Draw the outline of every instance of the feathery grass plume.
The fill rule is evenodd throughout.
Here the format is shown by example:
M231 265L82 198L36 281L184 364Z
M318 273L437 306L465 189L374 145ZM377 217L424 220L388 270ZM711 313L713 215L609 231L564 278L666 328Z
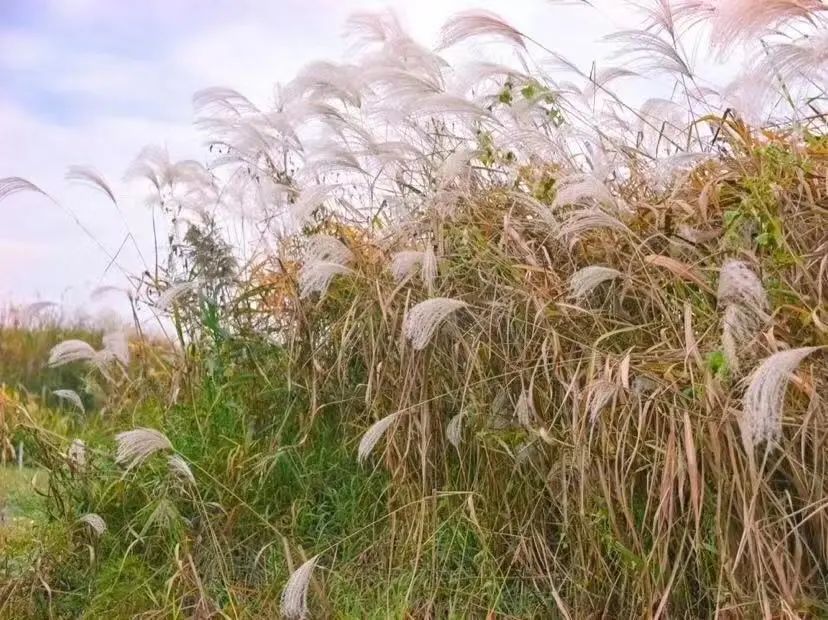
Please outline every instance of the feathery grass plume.
M796 20L806 20L814 18L818 12L827 10L828 6L820 0L686 0L678 5L680 11L685 15L695 19L709 21L711 28L711 42L722 54L737 45L754 40L771 31Z
M287 620L304 620L308 615L307 595L313 571L320 556L318 555L308 560L292 573L286 583L281 595L280 606L280 614Z
M391 261L390 270L394 277L395 281L399 282L410 276L418 266L422 264L424 256L424 252L412 250L405 250L394 254Z
M593 230L606 229L622 232L629 232L628 227L616 218L597 208L576 209L568 214L556 234L556 238L568 240L570 248L586 233Z
M106 532L107 528L106 522L104 520L98 513L87 513L78 519L78 522L86 524L99 538L101 536Z
M749 451L760 442L766 441L770 444L776 443L782 435L782 413L786 389L792 375L803 359L821 347L802 347L776 353L765 359L753 372L747 380L747 388L743 397L743 408L739 423L745 449Z
M411 343L415 350L422 350L428 345L439 326L452 314L458 310L467 306L466 302L450 298L436 297L419 303L409 310L404 321L403 329L406 337Z
M423 254L421 270L421 276L426 287L429 292L433 291L438 274L438 261L432 246L433 245L429 244Z
M34 302L25 306L21 315L31 317L38 314L47 308L56 307L59 305L55 302L47 301L41 301L37 302Z
M469 10L458 13L446 21L441 29L439 49L446 48L473 37L484 36L490 36L502 39L525 50L524 35L513 27L500 17L492 12L479 10Z
M458 449L462 441L464 419L465 417L465 412L461 411L453 416L449 421L445 429L446 437L451 445Z
M175 454L168 457L168 468L171 474L180 479L191 484L195 484L195 478L189 465L180 455Z
M62 342L56 345L51 349L47 365L50 367L58 367L76 361L90 361L95 358L96 352L94 348L86 342L78 339L71 339Z
M724 307L722 326L722 350L729 369L735 373L739 373L741 367L740 354L743 348L755 337L769 317L767 313L770 305L768 297L761 281L746 262L736 260L729 260L721 267L717 293L717 302Z
M76 437L71 443L67 453L67 458L70 464L77 470L83 470L86 464L86 445L84 441Z
M389 428L400 416L402 412L395 412L388 415L376 422L363 434L358 447L358 462L363 463L371 453L378 442Z
M111 285L103 285L92 290L90 294L90 300L97 301L112 293L122 294L128 297L130 296L130 291L123 287Z
M155 300L154 304L159 310L166 311L179 299L189 293L196 290L200 285L200 281L196 280L187 281L174 283L164 290Z
M83 413L85 413L85 409L82 400L75 390L67 389L59 389L53 391L53 394L61 400L65 400L69 402Z
M306 298L314 293L318 293L323 297L335 275L345 275L355 273L351 269L338 263L320 261L316 261L311 263L307 263L300 269L298 281L301 298Z
M126 334L123 330L117 330L106 334L102 337L103 349L105 351L125 366L129 365L131 357L129 346L128 338Z
M623 278L625 274L615 269L602 266L593 265L581 269L576 272L570 277L569 286L571 296L576 299L582 299L589 295L594 289L604 282L618 278Z
M598 421L601 411L608 405L618 396L620 389L618 385L606 380L600 380L589 386L588 407L590 422L593 426Z
M534 416L534 403L531 395L527 390L523 390L518 399L515 409L515 416L521 426L525 428L530 428L532 424L532 420Z
M140 464L157 452L164 451L172 451L173 447L167 437L155 429L147 428L137 428L132 430L118 433L115 438L118 445L117 453L115 458L116 462L130 469Z
M48 197L48 194L38 187L25 179L18 177L6 177L4 178L0 178L0 201L14 194L27 191L40 194Z
M759 314L763 314L768 311L769 303L768 296L760 279L746 262L732 259L725 262L720 270L717 294L717 300L720 305L737 304L743 305Z
M606 41L622 44L619 51L629 64L635 70L642 73L653 72L663 72L692 77L692 71L673 42L662 38L659 34L643 30L628 30L614 33L605 37Z
M70 166L67 171L65 178L70 181L78 181L91 186L98 190L108 197L112 203L117 204L117 200L112 190L102 175L93 168L84 166Z

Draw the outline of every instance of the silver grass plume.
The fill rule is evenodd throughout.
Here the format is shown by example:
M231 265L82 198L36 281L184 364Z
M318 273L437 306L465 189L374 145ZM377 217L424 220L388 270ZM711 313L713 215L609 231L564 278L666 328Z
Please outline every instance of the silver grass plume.
M112 357L120 362L125 366L128 366L131 358L129 346L128 338L125 332L121 330L117 330L103 335L102 341L104 350L111 354Z
M767 312L770 306L767 294L760 280L747 263L737 260L729 260L721 267L717 293L717 302L724 307L722 330L722 349L729 368L736 374L740 371L740 352L756 335L768 318Z
M463 429L463 425L465 416L465 412L461 411L453 416L448 423L445 431L446 437L450 444L459 449L459 447L462 441Z
M586 297L597 287L602 283L611 280L624 277L623 273L615 269L602 266L589 266L581 269L576 272L570 277L569 286L571 296L576 299L582 299Z
M78 519L79 522L85 524L99 537L104 534L107 529L106 523L102 517L95 513L87 513Z
M421 272L422 280L430 294L434 288L438 274L438 262L432 246L430 243L423 254Z
M308 245L304 253L304 263L299 272L300 297L304 298L316 292L324 295L334 276L347 274L352 272L347 266L353 259L353 253L339 240L329 235L319 234L308 238Z
M168 468L171 474L180 479L194 485L195 483L195 478L189 465L180 455L175 454L168 457Z
M778 441L782 433L782 412L786 389L791 376L803 359L821 347L803 347L776 353L765 359L753 372L747 380L748 386L743 397L743 409L739 424L745 448L750 450L763 440L773 444Z
M112 203L117 204L117 200L111 188L104 178L98 171L93 168L84 166L70 166L67 171L65 178L70 181L78 181L89 185L103 193Z
M40 194L48 197L48 194L38 187L25 179L18 177L7 177L5 178L0 178L0 201L14 194L27 191Z
M420 251L412 250L406 250L394 254L391 261L390 270L394 277L395 281L399 282L410 276L418 266L422 264L424 253Z
M390 427L400 416L401 412L395 412L388 415L376 422L365 432L360 441L358 448L358 462L363 463L371 453L376 445Z
M485 36L498 37L521 48L525 48L524 35L495 14L487 11L475 10L469 10L458 13L445 22L440 32L440 48L447 48L472 37Z
M74 390L68 389L59 389L53 391L53 394L60 399L67 401L77 408L81 413L85 413L85 409L81 398Z
M590 231L600 229L607 229L626 232L630 231L621 221L598 208L588 208L586 209L578 209L567 215L566 219L560 227L556 236L560 239L567 239L571 248L583 234Z
M77 470L83 470L86 464L86 445L84 441L76 437L71 443L67 453L67 458L70 464Z
M531 395L527 390L523 390L518 399L515 409L515 415L519 423L525 428L530 428L532 424L532 419L534 416L534 406Z
M155 429L145 428L137 428L132 430L119 433L115 437L118 447L115 459L117 463L125 465L129 468L135 467L157 452L164 451L172 451L173 447L167 437Z
M337 263L320 261L304 264L300 271L298 280L301 298L306 298L314 293L318 293L323 296L326 292L334 276L339 275L346 275L354 273L351 269L343 265Z
M403 328L405 336L411 343L415 350L422 350L428 345L439 326L452 314L458 310L467 306L466 302L450 298L438 297L423 301L411 308L405 318Z
M86 342L78 339L71 339L62 342L53 347L50 352L49 358L47 363L49 367L58 367L76 361L90 361L95 358L96 352L94 348Z
M280 606L280 613L286 620L304 620L308 614L307 594L313 571L319 559L319 554L308 560L292 573L286 583L281 595Z
M170 308L176 300L197 289L200 283L196 280L174 283L162 292L155 300L154 305L159 309L164 311Z
M592 385L589 390L588 406L590 422L593 426L598 420L602 410L616 398L619 392L619 386L607 380L599 380Z

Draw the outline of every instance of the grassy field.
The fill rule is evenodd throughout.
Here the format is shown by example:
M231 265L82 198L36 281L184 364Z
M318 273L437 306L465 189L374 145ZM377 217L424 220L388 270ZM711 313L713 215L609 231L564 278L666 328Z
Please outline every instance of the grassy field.
M648 28L615 36L619 56L638 66L649 89L671 76L669 95L634 108L621 103L610 83L641 77L627 68L580 70L489 13L462 13L440 32L444 48L492 38L522 60L512 66L479 63L465 73L407 37L391 14L360 15L349 23L359 50L349 63L311 65L281 91L285 101L266 111L227 88L198 92L194 101L226 175L191 161L173 162L163 149L146 149L132 168L170 221L170 254L153 276L142 277L133 297L172 326L173 342L150 338L138 327L106 333L56 326L0 330L4 390L0 398L0 445L9 460L21 440L44 495L23 492L25 476L8 470L8 510L23 517L0 533L0 618L562 618L828 618L828 140L825 90L812 77L824 55L824 6L770 1L754 12L659 1L642 14ZM694 72L681 35L689 30L719 53L762 36L762 48L746 69L775 79L750 81L751 106L735 108ZM234 243L236 216L269 242L253 250ZM25 185L6 178L6 194ZM54 389L74 394L57 401Z

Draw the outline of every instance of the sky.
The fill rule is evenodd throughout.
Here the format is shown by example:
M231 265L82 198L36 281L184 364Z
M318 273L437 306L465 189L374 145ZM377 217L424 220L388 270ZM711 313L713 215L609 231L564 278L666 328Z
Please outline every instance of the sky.
M461 10L475 7L495 11L525 33L586 66L602 52L598 39L629 17L617 0L609 1L601 13L549 0L213 0L0 0L0 177L22 176L45 190L55 201L33 194L16 194L0 204L0 303L48 300L78 306L89 303L88 292L101 285L123 285L127 274L141 272L143 262L130 242L121 247L129 231L150 260L154 248L151 212L143 205L141 188L123 181L125 170L145 144L166 145L173 159L208 161L203 139L193 126L192 93L212 85L236 88L255 102L267 105L276 82L287 83L305 63L320 59L341 59L348 48L341 36L346 17L356 10L393 8L416 39L433 46L442 21ZM107 179L118 197L119 209L90 187L64 180L69 165L92 165Z

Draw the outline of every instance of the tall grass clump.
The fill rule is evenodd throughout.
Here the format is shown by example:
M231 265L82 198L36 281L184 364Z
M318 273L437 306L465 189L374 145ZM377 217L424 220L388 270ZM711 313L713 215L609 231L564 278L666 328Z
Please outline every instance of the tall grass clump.
M197 117L218 156L208 165L173 161L160 149L147 149L130 169L174 222L169 259L141 289L144 300L174 324L181 354L165 362L164 385L153 399L138 390L109 417L113 438L86 446L83 468L65 456L71 440L26 425L50 474L48 537L31 568L5 571L8 604L32 614L198 617L817 617L828 612L828 449L828 357L828 145L825 108L826 15L824 2L637 2L642 28L610 35L618 65L580 67L492 14L472 10L450 18L434 51L411 39L391 12L355 14L348 22L353 58L310 63L264 108L226 87L195 94ZM734 83L718 89L697 72L687 49L709 48L713 61L739 47L749 60ZM497 43L514 61L447 62L481 39ZM239 220L255 224L257 245L235 248L224 226ZM631 81L667 94L631 104L622 95Z

